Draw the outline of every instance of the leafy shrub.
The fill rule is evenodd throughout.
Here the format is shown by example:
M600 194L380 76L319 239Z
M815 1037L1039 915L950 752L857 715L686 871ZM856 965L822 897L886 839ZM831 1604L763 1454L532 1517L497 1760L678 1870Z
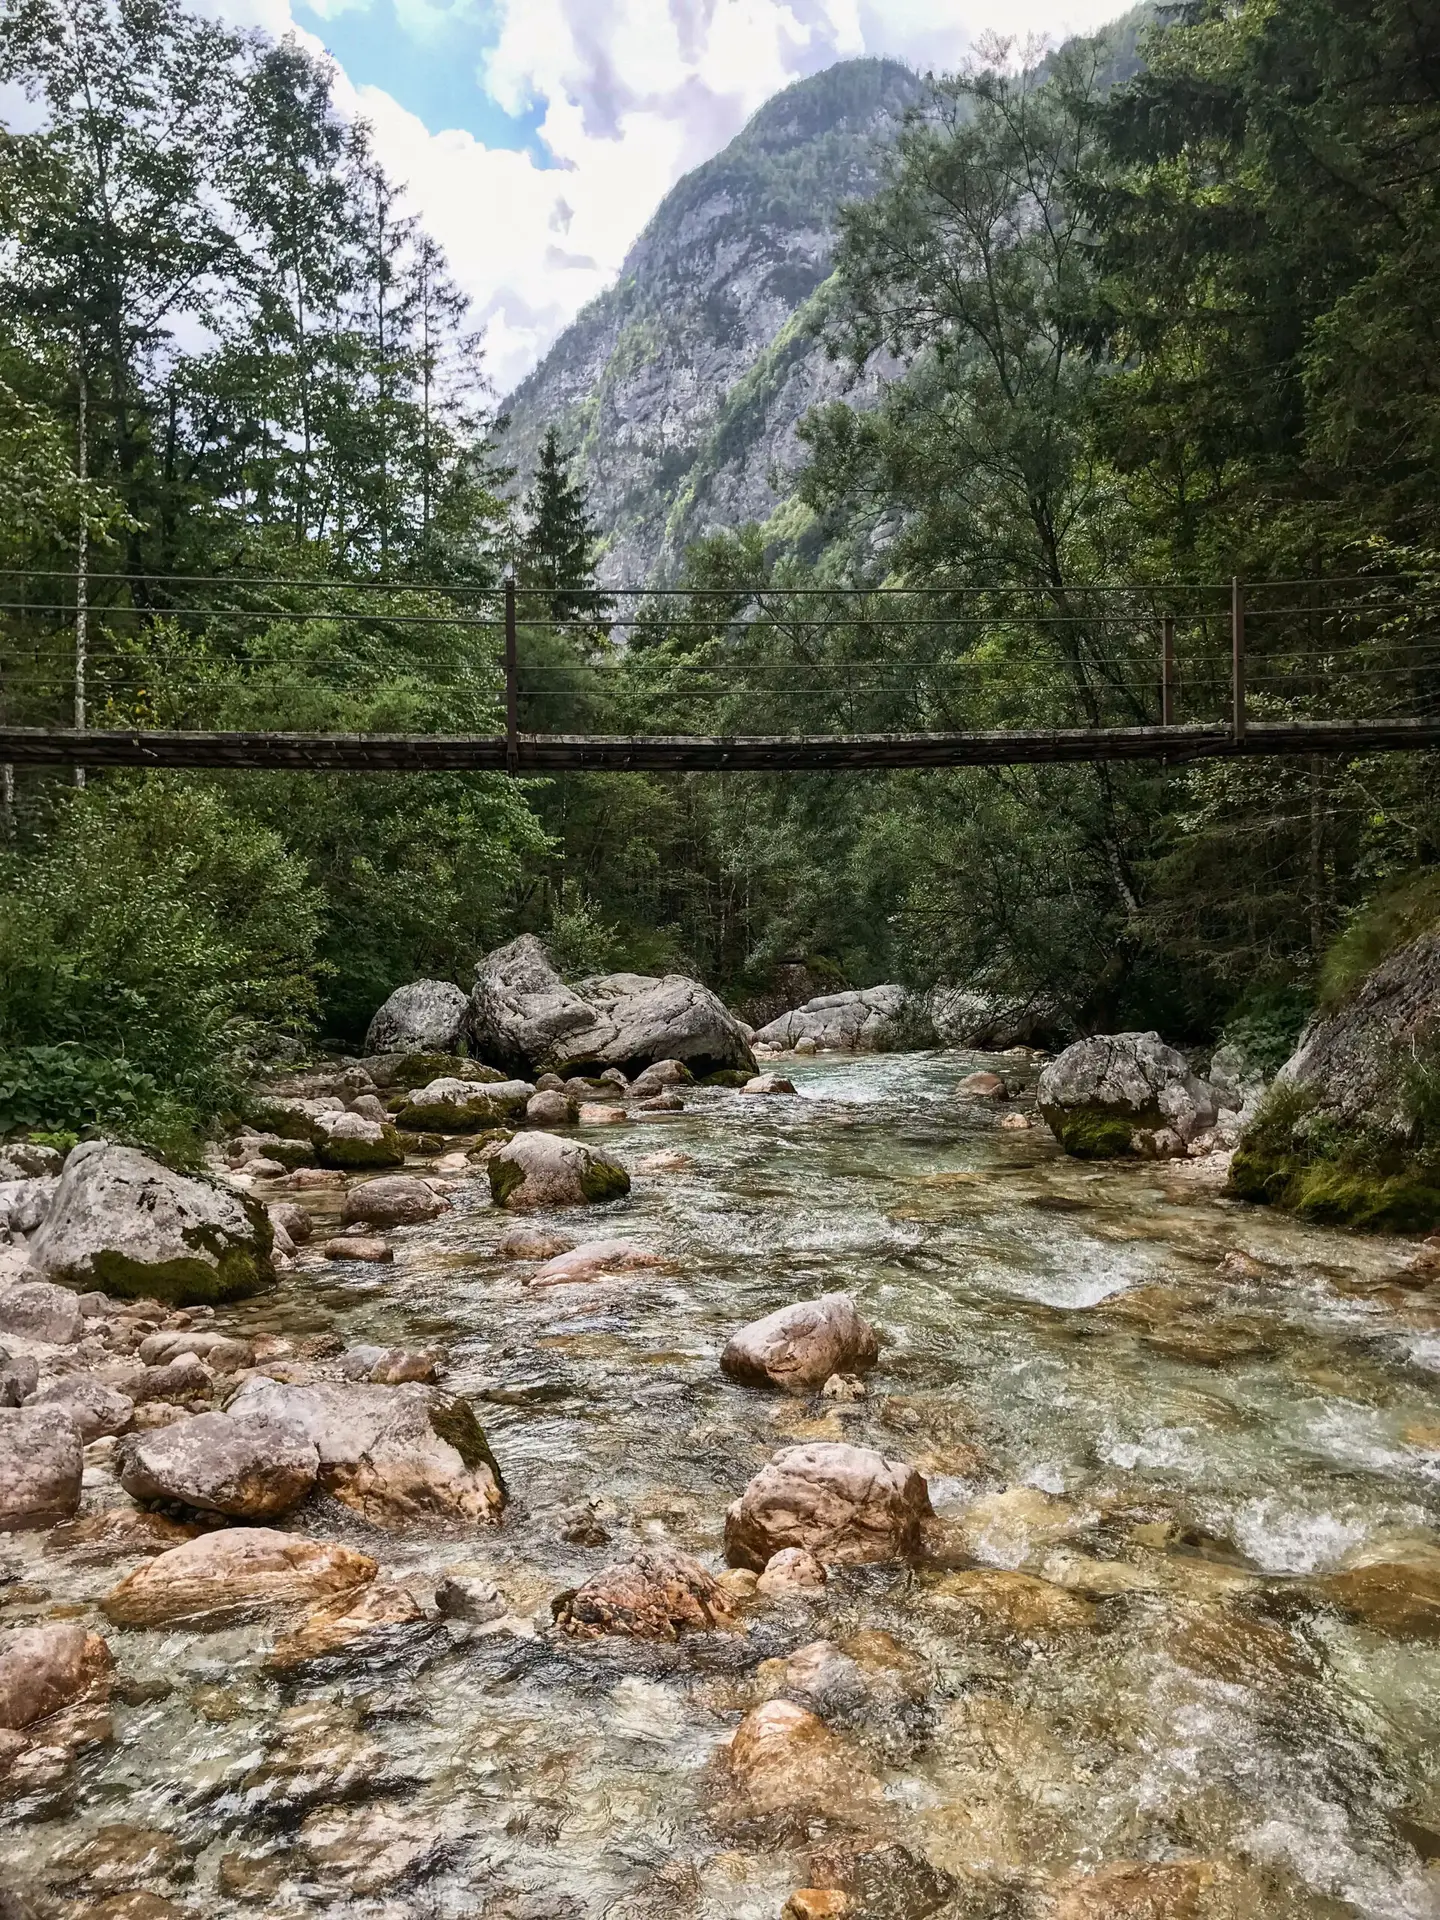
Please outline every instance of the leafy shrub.
M1440 920L1440 872L1428 868L1391 884L1363 907L1331 946L1322 969L1319 1000L1324 1011L1334 1010L1350 999L1373 970L1394 951L1420 935Z
M187 1129L233 1101L255 1042L268 1030L304 1034L315 1003L315 951L320 915L304 870L274 834L234 813L216 790L200 782L152 775L104 782L59 801L51 830L36 852L0 860L0 889L9 904L0 926L0 1131L21 1127L76 1131L99 1128L151 1144L182 1139Z

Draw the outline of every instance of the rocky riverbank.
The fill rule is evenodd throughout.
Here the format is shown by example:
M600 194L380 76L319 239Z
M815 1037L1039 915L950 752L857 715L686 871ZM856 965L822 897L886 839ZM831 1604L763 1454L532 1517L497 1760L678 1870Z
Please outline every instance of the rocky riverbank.
M1040 1125L1031 1057L940 1054L776 1061L751 1091L699 1084L680 1066L549 1087L378 1061L269 1089L281 1130L240 1134L205 1188L256 1258L255 1290L178 1305L141 1292L132 1233L123 1295L89 1283L64 1192L95 1177L37 1165L3 1253L12 1275L38 1241L54 1274L0 1292L3 1381L0 1717L11 1912L50 1916L493 1914L515 1920L852 1916L1425 1915L1440 1811L1428 1798L1440 1584L1434 1493L1440 1312L1406 1242L1344 1239L1197 1186L1198 1159L1075 1160ZM402 1164L332 1165L342 1115L396 1137ZM464 1130L425 1135L391 1103L437 1106L442 1083ZM157 1192L131 1165L103 1217ZM167 1184L170 1229L183 1235L196 1202ZM615 1169L604 1192L586 1193L584 1163ZM212 1286L217 1242L183 1284Z

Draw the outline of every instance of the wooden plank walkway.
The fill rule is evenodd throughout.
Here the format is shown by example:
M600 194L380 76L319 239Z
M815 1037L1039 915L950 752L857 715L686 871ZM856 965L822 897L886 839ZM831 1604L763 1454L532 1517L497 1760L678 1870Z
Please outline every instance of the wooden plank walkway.
M607 736L561 735L476 736L364 735L0 728L0 762L21 766L63 766L391 772L508 770L522 774L588 770L701 771L815 771L1150 760L1178 761L1243 756L1341 754L1427 750L1440 747L1440 719L1267 724L1252 722L1240 733L1221 725L952 733L801 736Z

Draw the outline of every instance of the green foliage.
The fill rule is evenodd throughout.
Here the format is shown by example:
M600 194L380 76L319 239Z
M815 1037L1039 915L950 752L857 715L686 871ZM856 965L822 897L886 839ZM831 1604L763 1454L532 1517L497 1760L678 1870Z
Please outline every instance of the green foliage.
M1333 1011L1352 997L1372 971L1394 951L1414 940L1440 920L1440 872L1429 870L1394 881L1357 911L1327 952L1320 976L1320 1003L1325 1012Z
M1364 1126L1351 1126L1316 1110L1315 1095L1308 1089L1279 1084L1272 1088L1233 1157L1228 1190L1237 1197L1284 1207L1318 1223L1367 1230L1402 1232L1432 1230L1440 1220L1440 1135L1432 1126L1440 1101L1431 1100L1429 1131L1420 1126L1411 1138Z
M97 785L59 801L52 831L36 856L5 856L0 883L9 905L0 927L0 1052L4 1059L8 1126L103 1127L133 1138L177 1137L200 1116L233 1102L255 1048L275 1033L304 1036L315 1013L315 954L321 907L302 866L275 835L234 811L215 788L182 777L138 776Z
M561 453L556 429L551 425L541 443L533 481L525 500L527 523L521 540L519 577L523 585L541 591L550 619L560 622L595 618L600 611L594 595L596 534L587 513L585 488L571 480L567 458Z
M1239 1051L1247 1069L1271 1077L1293 1052L1313 1007L1309 990L1296 984L1280 984L1248 991L1226 1023L1219 1039L1222 1045Z

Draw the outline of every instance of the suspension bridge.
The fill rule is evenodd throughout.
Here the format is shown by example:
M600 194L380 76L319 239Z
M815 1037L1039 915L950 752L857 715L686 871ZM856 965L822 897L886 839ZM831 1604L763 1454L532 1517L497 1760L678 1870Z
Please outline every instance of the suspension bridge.
M1047 590L968 586L638 588L550 591L522 586L60 572L15 576L0 609L0 763L16 768L208 768L321 772L804 771L1388 753L1440 747L1440 634L1409 582L1392 578L1102 585Z

